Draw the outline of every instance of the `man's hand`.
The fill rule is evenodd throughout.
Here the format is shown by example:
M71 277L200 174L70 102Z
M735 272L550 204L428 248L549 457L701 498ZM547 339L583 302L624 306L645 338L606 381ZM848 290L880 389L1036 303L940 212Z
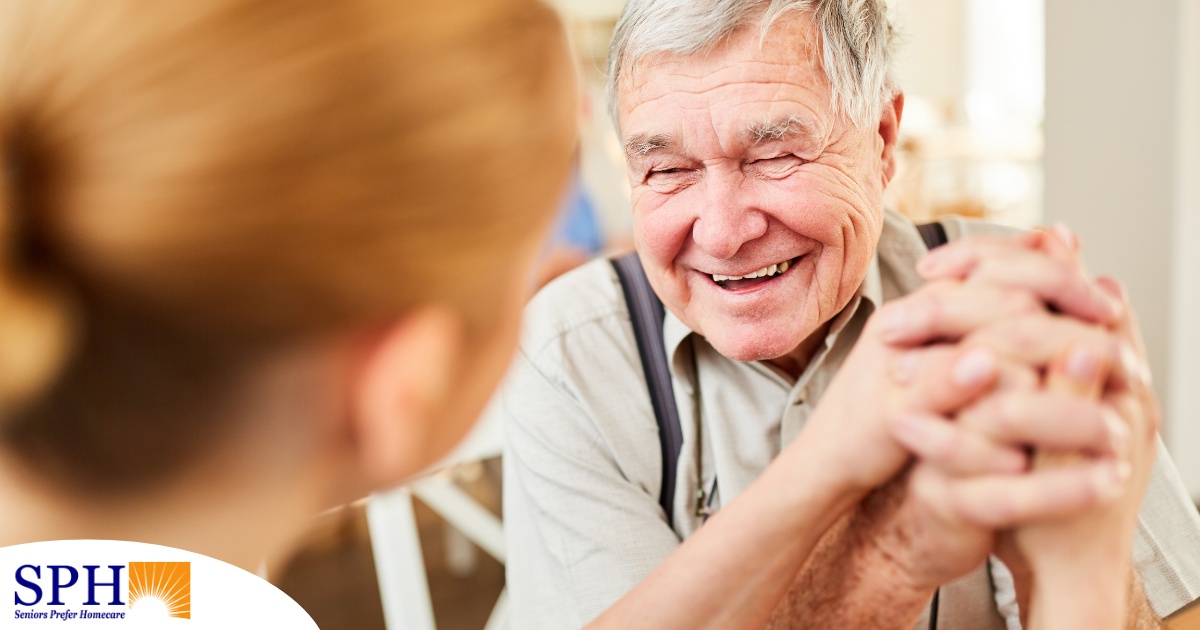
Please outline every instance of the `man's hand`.
M945 470L928 462L913 467L872 494L821 543L827 553L818 553L798 578L842 576L843 580L807 580L828 590L792 607L803 617L837 623L841 617L820 617L834 610L847 619L858 619L852 608L887 606L897 627L910 625L936 587L976 568L996 546L997 533L1010 526L1083 512L1110 500L1126 485L1122 466L1113 462L1129 431L1094 401L1040 390L1041 373L1069 345L1083 346L1108 361L1118 346L1109 328L1125 314L1123 302L1089 279L1070 250L1046 235L1035 234L1009 239L989 238L960 240L936 251L922 268L932 281L919 291L892 302L875 314L806 428L834 446L848 435L856 439L855 463L871 462L857 481L865 485L885 477L907 461L898 443L933 458L938 453L950 459ZM1046 450L1085 451L1100 459L1025 475L1030 444ZM878 437L879 413L895 419L892 439ZM839 566L823 566L821 558L836 558ZM891 380L891 387L878 384L880 375ZM953 417L972 431L947 422Z
M984 348L946 348L941 360L918 379L906 379L896 374L908 368L902 360L905 351L888 344L881 318L875 317L870 320L802 432L802 437L811 443L820 444L829 461L841 467L841 477L862 496L893 478L911 458L909 452L889 435L886 419L903 412L947 413L965 405L990 389L1000 374L995 355ZM1016 314L1021 307L1008 303L998 313ZM1010 466L1024 466L1024 458L1016 462L1009 461Z
M894 478L910 455L889 437L883 422L904 412L951 415L991 389L1000 374L997 356L1008 352L1007 345L1023 342L1023 337L1060 333L1061 326L1048 331L1030 318L1045 314L1047 302L1071 316L1090 322L1112 322L1123 313L1122 303L1089 281L1080 266L1030 249L1044 241L1038 233L1014 238L981 237L948 244L930 254L922 264L948 280L931 283L909 296L890 302L870 318L852 350L805 427L805 434L820 435L825 450L845 454L855 467L847 473L864 493ZM937 354L941 361L921 361L909 350L936 342L958 342L977 330L1015 321L1018 325L971 343L940 346ZM1014 457L1005 458L1011 467Z
M901 567L914 588L931 589L975 569L996 546L996 533L1019 524L1071 515L1113 499L1126 486L1126 467L1116 460L1128 441L1128 429L1099 402L1039 388L1039 373L1051 362L1063 340L1097 352L1108 346L1108 333L1077 321L1043 312L1020 323L1034 341L1015 351L1000 352L1007 376L995 391L948 419L938 414L910 413L897 416L892 424L894 437L921 458L905 478L880 491L903 498L875 501L888 512L867 516L875 529L874 540L882 553ZM1065 467L1026 472L1028 449L1047 451L1087 452L1093 457ZM921 372L944 360L940 348L914 350ZM976 332L980 339L1004 339L1005 321ZM1014 470L1010 462L1021 462Z
M993 284L953 282L932 283L909 296L890 303L872 319L804 432L822 431L821 444L844 444L856 466L871 462L859 482L879 484L909 459L894 437L879 438L880 412L913 419L950 417L987 394L974 417L981 429L1006 439L965 441L943 445L976 473L1015 475L1028 468L1025 442L1104 450L1115 439L1108 435L1111 426L1099 414L1076 414L1069 401L1037 397L1038 371L1036 356L1005 360L1005 339L980 338L985 343L927 343L939 341L960 342L971 333L1022 320L1030 336L1086 337L1104 348L1105 333L1091 325L1047 313L1042 298L1033 292ZM885 620L896 627L911 626L936 587L977 567L995 545L995 527L966 526L930 509L931 499L914 500L910 485L924 474L920 467L877 490L823 540L817 553L798 578L805 596L789 603L792 618L818 619L825 625L883 622L869 613L881 608L891 611ZM1016 506L1012 511L1074 507L1078 509L1094 504L1095 493L1077 488L1093 481L1055 472L1049 486L1077 498L1065 502L1053 492L1039 505ZM1051 415L1066 412L1081 419L1068 427L1052 422L1012 423L1003 412L1025 405ZM879 385L879 379L891 380L891 386ZM832 419L823 430L820 418ZM1053 352L1042 350L1044 363ZM1076 294L1094 300L1087 290ZM1011 391L1010 398L992 398Z
M957 431L943 420L959 413L911 413L895 416L894 436L920 455L947 457L957 468L957 474L978 477L952 486L929 465L917 465L906 478L881 491L903 499L874 499L874 505L886 507L885 513L864 518L879 534L873 539L884 555L901 565L916 587L929 588L953 579L977 566L994 547L996 531L1013 524L1076 512L1101 502L1123 484L1122 467L1106 462L1023 476L993 466L996 461L1008 463L1022 456L1028 446L1109 453L1124 439L1121 424L1085 401L1039 391L1039 375L1066 344L1075 343L1104 358L1114 353L1115 343L1105 326L1124 314L1123 303L1088 279L1074 256L1057 253L1044 235L1034 234L1013 239L985 238L961 240L935 251L921 267L935 282L883 310L885 337L896 346L913 350L898 361L907 368L891 371L901 381L944 371L945 343L988 348L1009 365L1009 383L964 414L960 421L977 431ZM1078 420L1071 423L1057 422L1063 415ZM1064 315L1047 312L1047 303Z

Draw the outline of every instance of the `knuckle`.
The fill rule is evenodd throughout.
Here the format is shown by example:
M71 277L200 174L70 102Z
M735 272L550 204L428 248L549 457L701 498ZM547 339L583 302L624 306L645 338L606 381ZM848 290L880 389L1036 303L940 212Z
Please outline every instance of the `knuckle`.
M1030 314L1014 318L1006 330L1006 341L1012 349L1021 354L1026 354L1039 347L1039 341L1045 331L1045 319L1040 315Z
M1103 405L1098 402L1089 401L1082 404L1082 409L1077 413L1070 413L1064 414L1064 419L1076 419L1084 425L1083 430L1087 438L1092 445L1101 447L1112 442L1118 437L1119 429Z
M1162 419L1161 409L1156 401L1151 401L1147 415L1146 429L1147 437L1154 438L1161 429Z
M889 315L904 308L908 304L919 298L919 294L914 293L908 296L901 297L887 302L877 309L873 317L869 320L869 324L877 325Z
M1010 370L1011 374L1009 378L1013 388L1024 390L1031 390L1037 388L1040 384L1040 376L1036 370L1028 366L1019 366L1013 366Z
M1025 407L1021 398L1017 396L1010 395L997 398L993 404L992 423L992 429L998 437L1009 437L1016 433L1023 423L1025 416Z
M930 284L928 292L920 303L920 316L927 325L938 327L946 321L950 306L955 300L960 298L962 284L954 281L939 281Z
M1134 396L1127 394L1117 399L1112 406L1108 408L1107 413L1112 417L1123 423L1129 428L1131 437L1134 442L1146 443L1155 439L1160 428L1161 416L1161 411L1155 399Z
M922 308L919 316L925 325L934 329L939 329L944 325L947 320L947 305L948 295L945 293L934 293L922 304Z
M885 304L874 312L867 320L864 330L869 338L875 338L882 329L884 324L889 318L889 314L901 308L899 304L902 300L896 300Z
M978 509L973 500L972 494L963 490L958 483L948 482L940 490L941 496L926 497L926 502L932 505L941 504L941 508L955 519L972 522Z
M1013 492L1009 496L1007 501L1001 501L999 511L1004 517L997 523L1007 524L1011 524L1029 515L1035 506L1035 497L1027 492Z
M931 505L936 504L938 495L942 494L939 474L927 466L920 466L915 471L909 481L908 493L918 505Z
M959 438L957 432L946 432L933 437L929 440L927 452L929 458L939 464L944 464L953 463L957 455Z
M1002 306L1006 312L1013 314L1026 314L1042 311L1044 307L1044 303L1028 291L1015 288L1006 288L1001 291L1000 299Z
M1005 393L1017 391L1036 389L1040 383L1040 377L1033 369L1010 360L1006 360L1001 363L999 380L995 391Z
M949 280L936 280L925 285L922 290L928 294L935 297L942 298L956 291L961 284L959 281Z
M1142 406L1142 412L1140 415L1145 419L1141 424L1142 430L1141 437L1145 440L1153 440L1157 435L1161 427L1161 409L1155 400L1151 399Z
M979 527L989 528L1012 522L1019 511L1017 504L1021 499L1019 495L1008 494L990 501L973 501L971 505L971 511L967 518L973 524Z

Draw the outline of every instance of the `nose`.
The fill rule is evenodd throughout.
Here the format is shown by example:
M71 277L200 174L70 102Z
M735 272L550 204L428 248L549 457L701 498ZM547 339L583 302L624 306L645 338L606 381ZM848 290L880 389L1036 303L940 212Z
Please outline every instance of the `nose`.
M748 196L739 194L740 174L712 174L706 180L707 191L692 227L692 234L695 244L707 254L717 259L732 259L743 245L763 236L767 232L768 222L763 212L747 202Z

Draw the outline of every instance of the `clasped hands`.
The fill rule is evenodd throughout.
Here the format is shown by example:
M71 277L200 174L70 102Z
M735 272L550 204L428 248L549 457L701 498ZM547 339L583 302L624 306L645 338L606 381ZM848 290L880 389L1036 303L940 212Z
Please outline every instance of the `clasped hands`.
M1022 614L1036 627L1121 627L1143 600L1129 562L1137 515L1153 464L1160 414L1134 317L1122 288L1112 279L1090 280L1079 259L1077 241L1065 228L1013 237L972 237L950 243L928 254L917 268L928 284L875 312L814 417L816 430L835 431L823 418L841 417L839 435L855 438L855 482L872 490L850 523L874 547L913 593L928 592L979 567L990 553L1000 557L1014 574Z

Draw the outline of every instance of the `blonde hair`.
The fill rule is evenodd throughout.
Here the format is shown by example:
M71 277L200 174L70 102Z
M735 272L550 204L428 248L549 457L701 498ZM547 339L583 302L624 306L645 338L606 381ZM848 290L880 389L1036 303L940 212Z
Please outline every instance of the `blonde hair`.
M560 26L552 11L535 0L472 0L450 7L414 0L214 0L203 2L140 0L10 0L0 5L0 292L0 418L7 440L24 450L115 472L154 465L128 462L140 434L148 442L188 434L202 417L256 360L291 343L390 320L421 303L442 302L460 310L477 330L485 330L504 273L514 273L505 249L540 229L560 192L573 143L570 75Z

